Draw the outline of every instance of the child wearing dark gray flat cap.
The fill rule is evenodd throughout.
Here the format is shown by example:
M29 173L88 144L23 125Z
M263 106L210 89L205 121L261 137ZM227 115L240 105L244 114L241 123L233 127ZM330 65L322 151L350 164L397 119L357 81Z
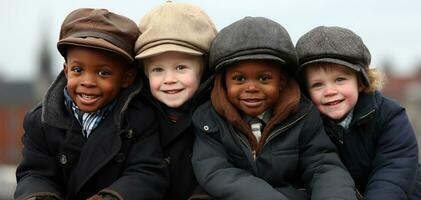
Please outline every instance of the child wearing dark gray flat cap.
M120 200L163 199L163 192L167 187L168 170L159 146L158 125L155 113L141 98L134 100L134 96L140 93L143 84L136 74L137 70L134 64L134 45L139 33L136 23L128 18L103 9L82 8L72 11L63 21L57 46L65 61L62 71L49 88L41 104L26 114L24 122L23 149L23 159L16 170L17 185L14 197L19 200Z
M371 57L369 50L358 35L347 28L319 26L305 34L297 41L296 48L299 60L298 76L302 86L322 114L325 130L339 150L339 155L350 173L362 198L369 200L402 199L421 199L421 170L418 159L418 147L415 135L404 109L396 102L382 95L378 90L381 85L381 77L375 69L369 68Z
M198 108L192 118L197 133L192 158L193 169L200 185L215 199L254 200L292 199L297 200L315 199L319 200L334 199L344 199L351 200L356 198L353 181L337 154L335 147L323 130L323 125L318 112L309 99L301 95L300 89L294 77L298 61L294 46L287 31L279 24L269 19L261 17L246 17L222 29L217 35L210 48L209 66L215 71L214 86L211 93L211 100Z

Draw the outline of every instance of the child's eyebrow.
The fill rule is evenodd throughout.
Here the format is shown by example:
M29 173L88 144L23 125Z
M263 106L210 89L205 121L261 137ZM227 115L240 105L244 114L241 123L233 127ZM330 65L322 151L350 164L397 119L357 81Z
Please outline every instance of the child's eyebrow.
M101 67L110 67L110 65L108 64L99 64L96 66Z
M149 68L159 67L163 67L165 66L159 63L149 62L148 65Z
M318 82L323 81L323 78L316 78L318 79L314 78L308 78L307 82L311 83L314 82Z
M71 60L67 63L70 64L83 64L83 62L76 60Z

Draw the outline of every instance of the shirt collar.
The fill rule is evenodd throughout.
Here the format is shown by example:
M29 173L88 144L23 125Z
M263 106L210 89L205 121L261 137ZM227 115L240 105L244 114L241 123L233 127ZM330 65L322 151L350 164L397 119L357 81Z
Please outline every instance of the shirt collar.
M346 129L348 129L351 122L353 118L353 108L341 122L337 123L337 125L339 125Z

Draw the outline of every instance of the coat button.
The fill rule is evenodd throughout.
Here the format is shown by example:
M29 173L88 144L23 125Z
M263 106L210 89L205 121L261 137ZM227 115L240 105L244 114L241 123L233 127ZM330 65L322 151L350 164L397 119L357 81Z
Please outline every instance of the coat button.
M67 156L63 154L61 156L60 154L59 162L63 165L65 165L66 164L68 160L67 161Z
M126 134L126 138L130 139L131 138L133 137L133 130L131 129L130 128Z
M202 128L206 131L208 131L209 130L209 126L206 125Z
M116 155L114 159L116 161L114 162L121 163L125 160L125 154L124 153L120 153Z
M171 160L171 157L167 157L165 158L164 159L167 164L170 164Z

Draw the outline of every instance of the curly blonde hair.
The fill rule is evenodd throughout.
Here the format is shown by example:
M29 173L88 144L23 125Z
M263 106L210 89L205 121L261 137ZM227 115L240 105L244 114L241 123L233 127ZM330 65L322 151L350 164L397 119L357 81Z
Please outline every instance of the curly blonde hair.
M364 85L361 78L361 75L357 76L359 77L358 81L362 88L362 91L368 93L373 92L377 90L381 90L383 86L385 81L384 82L385 78L384 73L375 68L366 68L367 75L370 85L368 86Z

